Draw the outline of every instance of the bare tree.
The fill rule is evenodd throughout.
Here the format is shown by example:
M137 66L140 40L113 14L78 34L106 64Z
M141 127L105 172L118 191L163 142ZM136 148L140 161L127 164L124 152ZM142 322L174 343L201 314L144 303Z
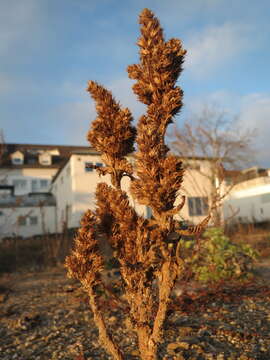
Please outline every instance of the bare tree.
M220 226L222 221L221 208L222 202L226 196L232 189L237 179L237 172L233 172L234 169L240 169L249 165L254 158L253 141L256 133L255 129L249 129L245 130L240 128L237 117L231 118L226 112L215 105L205 105L200 113L194 114L180 128L175 125L174 130L170 135L172 150L182 158L196 158L201 157L209 161L209 167L201 167L196 170L207 179L210 186L210 192L208 188L209 204L213 214L213 222L215 226ZM205 189L200 188L201 184L196 181L196 176L188 180L196 187L201 194L205 192ZM230 183L225 184L226 176L230 170Z

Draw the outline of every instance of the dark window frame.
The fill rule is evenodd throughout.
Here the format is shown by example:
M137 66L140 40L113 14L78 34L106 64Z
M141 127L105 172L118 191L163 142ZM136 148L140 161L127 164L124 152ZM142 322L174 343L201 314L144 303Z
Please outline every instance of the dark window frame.
M206 197L188 197L188 202L189 216L202 216L207 215L208 209L208 198Z
M27 220L25 216L19 216L18 219L18 225L21 226L26 226L27 224Z
M38 225L38 217L36 216L31 216L29 217L30 221L30 225Z
M86 162L84 163L85 165L85 172L93 172L94 170L94 168L88 167L89 165L93 166L95 164L92 162Z
M41 188L47 188L49 185L49 180L47 179L40 179L40 185L39 183L40 187ZM46 185L45 183L46 181Z

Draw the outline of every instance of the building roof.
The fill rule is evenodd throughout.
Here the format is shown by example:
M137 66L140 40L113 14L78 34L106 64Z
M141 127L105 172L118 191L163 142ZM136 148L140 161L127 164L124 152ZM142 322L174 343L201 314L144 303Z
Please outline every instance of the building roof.
M226 178L230 178L236 184L244 182L248 180L254 179L262 177L269 177L268 170L266 169L255 166L254 167L245 169L237 170L226 170L225 169L224 174Z
M4 152L2 157L0 166L3 168L15 169L28 168L59 168L63 166L63 165L73 152L78 151L85 152L93 150L93 149L87 146L74 146L60 145L28 144L8 143L4 145ZM39 163L38 157L40 153L53 150L58 150L58 155L52 154L52 163L49 165L44 165ZM13 164L11 161L11 154L19 150L24 156L24 163L20 165L18 164Z

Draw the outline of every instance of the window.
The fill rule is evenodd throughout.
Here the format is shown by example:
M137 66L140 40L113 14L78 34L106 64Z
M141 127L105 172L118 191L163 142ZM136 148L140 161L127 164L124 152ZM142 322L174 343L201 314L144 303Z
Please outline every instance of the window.
M41 165L51 165L51 155L49 153L45 152L39 155L39 161Z
M101 163L97 162L96 165L98 167L103 167L103 163Z
M225 180L225 184L228 185L232 185L233 182L231 177L226 177Z
M92 172L94 169L90 166L93 166L93 162L85 162L85 171L88 172Z
M37 225L38 224L38 220L37 216L30 216L30 225Z
M14 181L13 179L13 184L16 189L25 189L27 182L26 180L20 179L15 179Z
M31 182L31 184L32 192L33 192L37 191L38 187L38 183L37 180L33 179Z
M40 187L43 188L47 188L48 184L48 180L42 179L44 180L40 180Z
M30 164L36 164L37 161L36 158L28 158L27 163Z
M23 164L23 160L20 158L13 158L12 161L12 163L18 165Z
M208 201L207 197L189 197L188 199L189 215L192 216L197 216L206 215L208 210Z
M150 207L146 206L146 217L147 219L151 219L152 215L152 209Z
M26 216L19 216L18 219L18 225L21 226L25 226L26 224Z

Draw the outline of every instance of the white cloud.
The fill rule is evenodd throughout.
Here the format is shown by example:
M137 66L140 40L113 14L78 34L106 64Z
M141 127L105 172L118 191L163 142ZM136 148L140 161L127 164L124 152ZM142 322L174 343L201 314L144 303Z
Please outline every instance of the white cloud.
M55 108L50 110L46 116L50 121L50 132L55 133L58 139L58 142L73 144L87 144L86 137L91 123L96 117L95 103L91 100L90 96L83 87L77 84L69 82L66 82L60 85L62 95L63 94L73 99L63 103ZM115 80L108 84L103 84L106 88L112 92L116 100L120 102L121 106L130 108L135 120L144 112L144 105L138 102L131 89L133 82L127 78L121 78ZM64 140L60 140L60 136Z
M221 108L225 111L229 113L239 113L240 109L240 105L243 99L241 95L232 92L224 89L221 89L214 92L201 94L198 96L194 96L185 98L185 107L187 112L194 112L196 113L202 110L205 105L210 105Z
M164 1L164 0L155 1L157 0L152 0L149 5L150 9L153 9L161 20L162 26L164 25L167 28L173 26L180 27L178 26L182 24L189 23L192 18L200 19L207 14L208 15L220 10L226 2L225 0L191 0L187 1L171 0ZM142 6L145 6L145 2L146 1L142 0L143 3Z
M89 130L91 121L96 117L94 105L89 102L85 101L76 101L72 102L65 103L50 111L48 115L50 119L50 129L55 135L55 141L67 144L73 144L78 145L80 144L87 145L87 141L86 138L88 130Z
M201 77L207 76L225 64L231 61L236 57L253 46L250 36L251 36L251 28L246 25L242 24L225 23L225 24L218 26L213 26L205 28L201 33L197 32L191 35L186 45L187 52L185 64L185 68L192 76Z
M134 83L134 81L130 80L127 74L126 78L123 78L117 79L108 84L108 90L112 91L113 94L116 99L116 100L120 102L121 106L126 107L128 107L131 111L133 115L135 120L137 120L139 116L143 114L145 111L145 105L138 101L135 95L132 90L132 87Z
M239 119L240 123L243 127L250 128L256 128L258 133L255 142L257 145L258 150L257 157L260 163L264 166L270 167L270 143L269 139L270 135L270 94L263 94L257 93L255 94L251 94L244 96L242 100L242 104Z

